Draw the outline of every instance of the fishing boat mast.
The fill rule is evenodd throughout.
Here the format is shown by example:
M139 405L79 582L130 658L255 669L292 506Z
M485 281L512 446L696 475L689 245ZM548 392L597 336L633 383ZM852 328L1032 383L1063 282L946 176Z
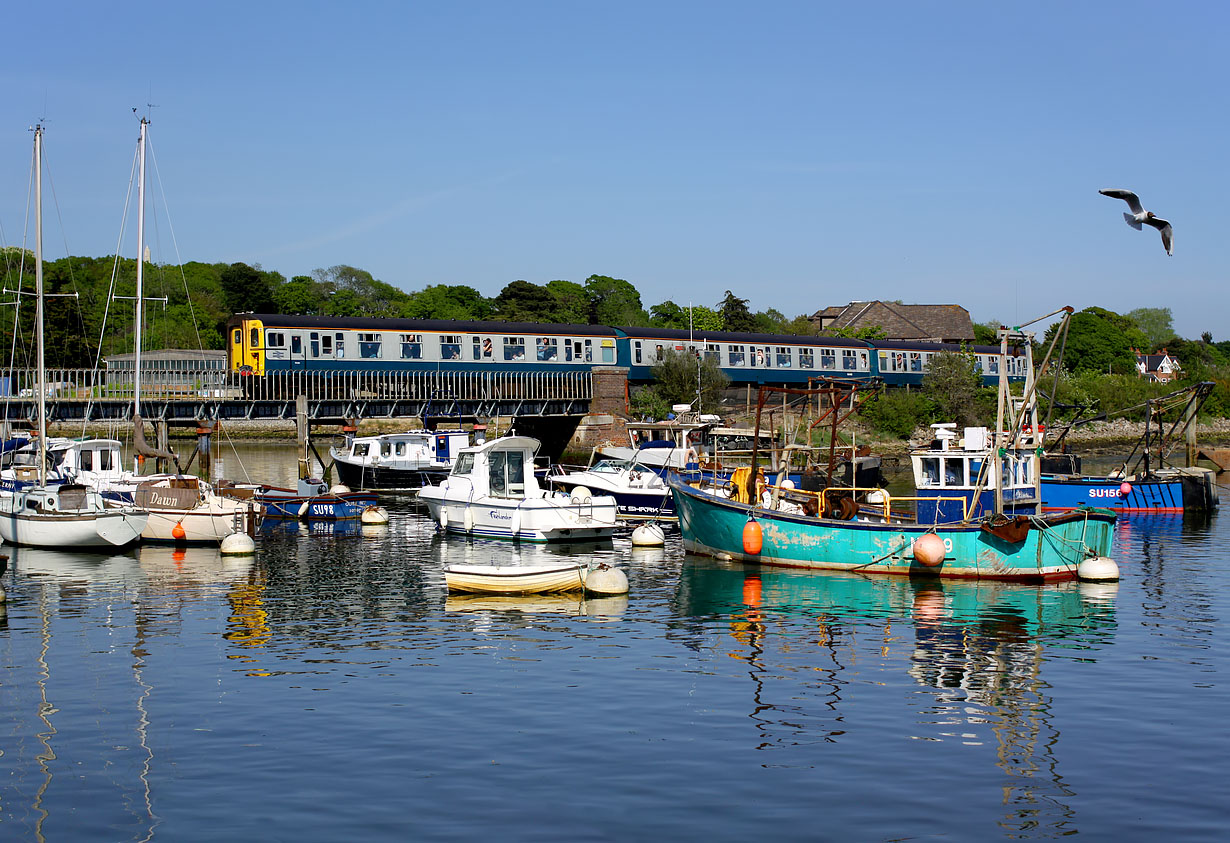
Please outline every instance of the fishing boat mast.
M35 322L37 371L36 376L36 386L38 397L38 483L41 488L46 482L46 407L44 312L43 234L42 229L42 143L43 127L41 123L35 126L34 158L35 170L35 252L36 308Z

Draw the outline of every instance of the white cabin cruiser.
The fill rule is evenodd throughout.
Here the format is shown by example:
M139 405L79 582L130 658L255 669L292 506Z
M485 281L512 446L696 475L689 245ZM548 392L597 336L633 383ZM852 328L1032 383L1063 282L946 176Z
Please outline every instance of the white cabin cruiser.
M448 475L457 451L469 444L469 434L464 431L435 432L429 431L412 431L351 438L340 448L331 448L330 452L339 482L353 489L413 490L441 481Z
M418 495L443 530L464 535L538 542L559 541L589 541L609 539L616 525L617 513L615 498L607 496L593 496L586 491L572 495L547 491L539 486L533 470L534 458L540 446L539 441L530 437L507 436L460 450L448 477L438 485L423 487Z

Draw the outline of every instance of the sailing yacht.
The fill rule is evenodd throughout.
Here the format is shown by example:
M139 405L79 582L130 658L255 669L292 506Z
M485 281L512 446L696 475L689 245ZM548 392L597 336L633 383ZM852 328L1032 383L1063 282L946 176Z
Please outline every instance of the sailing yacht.
M48 548L81 549L121 547L136 542L148 523L148 514L131 506L108 507L97 489L74 483L48 485L46 473L46 410L41 168L43 126L34 128L36 317L35 322L37 364L38 448L37 483L0 498L0 537L9 543Z
M148 513L148 520L141 534L142 540L183 544L218 544L229 535L238 532L253 533L260 514L260 506L254 502L219 495L210 483L195 476L181 473L143 475L139 473L140 458L150 457L178 462L174 453L149 447L144 438L141 416L141 368L143 308L143 269L145 261L144 224L146 152L148 119L143 117L138 142L137 256L134 333L134 402L133 406L134 440L137 462L132 471L95 471L81 474L108 499L123 503L133 502Z

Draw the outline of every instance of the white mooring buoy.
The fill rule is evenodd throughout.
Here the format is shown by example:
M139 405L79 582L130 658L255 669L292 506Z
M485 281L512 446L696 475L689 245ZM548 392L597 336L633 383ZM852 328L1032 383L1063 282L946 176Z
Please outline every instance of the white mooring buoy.
M590 594L599 595L614 595L627 594L629 587L626 574L620 569L602 563L587 572L585 579L585 591Z
M254 554L255 548L255 544L253 539L245 533L237 532L228 535L221 541L221 554L231 556L250 555Z
M340 483L332 485L329 489L329 494L338 495L351 493L352 490L347 485Z
M1120 579L1119 569L1116 562L1108 557L1094 556L1082 560L1077 567L1077 576L1081 581L1090 582L1114 582Z
M380 506L373 505L365 508L360 516L361 525L386 525L389 521L389 515L387 510Z
M632 531L631 540L634 547L656 547L664 545L665 541L664 531L659 524L652 522L647 522L638 526Z

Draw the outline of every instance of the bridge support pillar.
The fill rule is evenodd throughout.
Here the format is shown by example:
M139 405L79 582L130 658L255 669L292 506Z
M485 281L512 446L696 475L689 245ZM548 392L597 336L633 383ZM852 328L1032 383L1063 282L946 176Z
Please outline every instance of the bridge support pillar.
M629 414L628 401L628 367L598 366L592 369L593 394L589 414L583 417L572 440L573 447L587 450L595 446L608 443L622 445L627 444L628 438L626 423Z

